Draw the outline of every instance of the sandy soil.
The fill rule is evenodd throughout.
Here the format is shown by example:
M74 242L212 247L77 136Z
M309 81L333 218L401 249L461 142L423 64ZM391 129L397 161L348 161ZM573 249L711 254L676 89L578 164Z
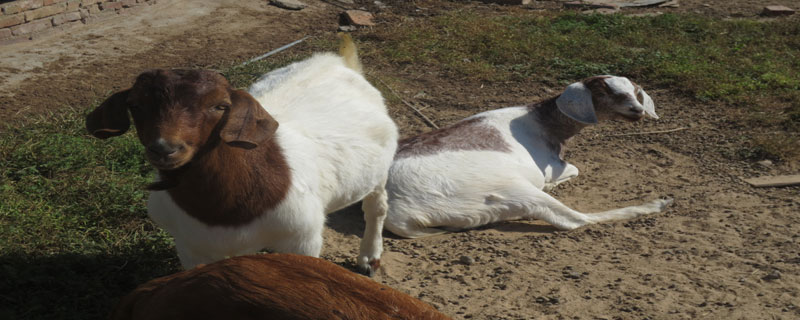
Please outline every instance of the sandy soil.
M738 127L724 105L702 105L667 90L646 88L655 101L662 120L639 123L609 123L586 129L573 141L566 157L582 171L580 176L554 190L556 197L575 209L590 212L637 204L662 196L674 197L675 203L667 212L629 221L596 225L562 233L536 220L501 223L476 230L415 240L399 239L387 234L383 266L374 279L418 297L457 319L795 319L800 317L800 197L797 188L753 189L741 177L797 172L797 168L784 163L768 166L732 160L724 155L741 143L739 137L752 129ZM251 57L307 35L334 36L338 12L348 5L307 0L311 7L295 13L268 6L265 1L164 0L124 19L71 28L65 32L39 37L33 41L0 47L0 117L10 120L60 107L82 108L125 86L142 70L157 67L219 67ZM370 70L370 75L408 80L396 90L406 98L429 105L425 113L442 125L484 110L534 101L561 89L533 87L521 83L479 86L416 70L383 66ZM357 206L331 215L323 258L351 267L364 226ZM755 17L764 5L762 1L682 0L680 8L645 10L695 12L722 17ZM379 21L390 21L393 16L464 5L483 6L477 3L418 1L391 5L378 15ZM401 103L389 106L405 135L430 129ZM553 1L534 1L530 9L558 10L561 5ZM677 128L687 129L668 133L619 135ZM770 4L797 5L795 0L775 1ZM383 23L375 28L392 27Z

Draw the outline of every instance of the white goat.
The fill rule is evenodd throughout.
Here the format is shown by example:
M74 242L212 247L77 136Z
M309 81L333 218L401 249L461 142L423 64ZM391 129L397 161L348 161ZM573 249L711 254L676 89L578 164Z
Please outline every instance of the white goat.
M495 222L525 218L543 220L560 229L569 230L591 223L628 218L663 210L673 200L655 200L650 203L592 214L585 214L569 208L545 192L578 175L578 169L561 158L565 142L586 126L602 120L620 117L632 121L640 120L646 115L657 118L651 98L637 85L622 77L597 76L572 84L559 96L531 105L506 108L481 113L465 119L451 126L400 141L397 154L391 167L386 188L389 196L389 208L385 228L400 236L413 238L439 234L452 230L472 228Z
M360 73L361 69L352 40L345 36L340 55L320 54L263 75L247 92L231 88L225 78L215 72L186 70L155 70L140 74L132 88L114 94L87 117L87 129L100 139L123 134L129 127L127 112L131 113L140 140L147 150L147 158L158 170L161 181L152 184L147 212L153 220L173 236L182 265L187 268L233 256L253 253L265 248L277 252L319 256L322 246L325 215L363 199L366 227L358 261L359 267L368 272L378 267L382 248L381 234L387 206L384 186L397 143L398 135L396 125L388 115L382 96Z

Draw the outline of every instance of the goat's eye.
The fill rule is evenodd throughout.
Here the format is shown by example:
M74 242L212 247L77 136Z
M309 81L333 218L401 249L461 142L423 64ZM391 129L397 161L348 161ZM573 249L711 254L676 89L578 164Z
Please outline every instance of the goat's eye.
M225 105L218 105L212 108L215 111L221 111L219 112L225 111L229 109L229 107Z

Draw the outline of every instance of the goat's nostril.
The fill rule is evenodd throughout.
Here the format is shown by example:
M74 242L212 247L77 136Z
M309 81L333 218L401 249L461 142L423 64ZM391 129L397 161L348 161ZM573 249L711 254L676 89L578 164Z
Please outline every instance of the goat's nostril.
M152 153L161 156L168 156L173 154L179 151L185 147L180 144L172 144L165 142L158 141L151 144L147 147L147 150Z

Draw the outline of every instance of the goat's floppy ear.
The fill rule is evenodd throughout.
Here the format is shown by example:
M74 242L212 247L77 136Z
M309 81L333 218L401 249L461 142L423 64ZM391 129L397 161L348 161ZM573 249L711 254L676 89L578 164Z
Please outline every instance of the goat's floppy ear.
M130 128L130 122L128 114L128 105L127 100L130 88L116 93L107 98L101 105L87 115L86 120L86 127L87 131L97 138L104 139L124 134Z
M568 86L562 94L556 99L556 103L559 110L566 115L571 118L582 123L589 124L597 124L598 120L596 116L593 103L591 90L585 86L582 82L577 82Z
M658 119L659 117L655 112L654 102L653 101L647 93L640 87L638 87L638 97L636 97L641 99L643 108L646 113L651 117L655 119Z
M240 90L233 90L231 93L231 99L232 105L228 113L228 119L221 131L220 135L223 141L230 145L247 149L255 148L258 144L272 137L278 128L278 122L267 113L259 103L247 92Z

